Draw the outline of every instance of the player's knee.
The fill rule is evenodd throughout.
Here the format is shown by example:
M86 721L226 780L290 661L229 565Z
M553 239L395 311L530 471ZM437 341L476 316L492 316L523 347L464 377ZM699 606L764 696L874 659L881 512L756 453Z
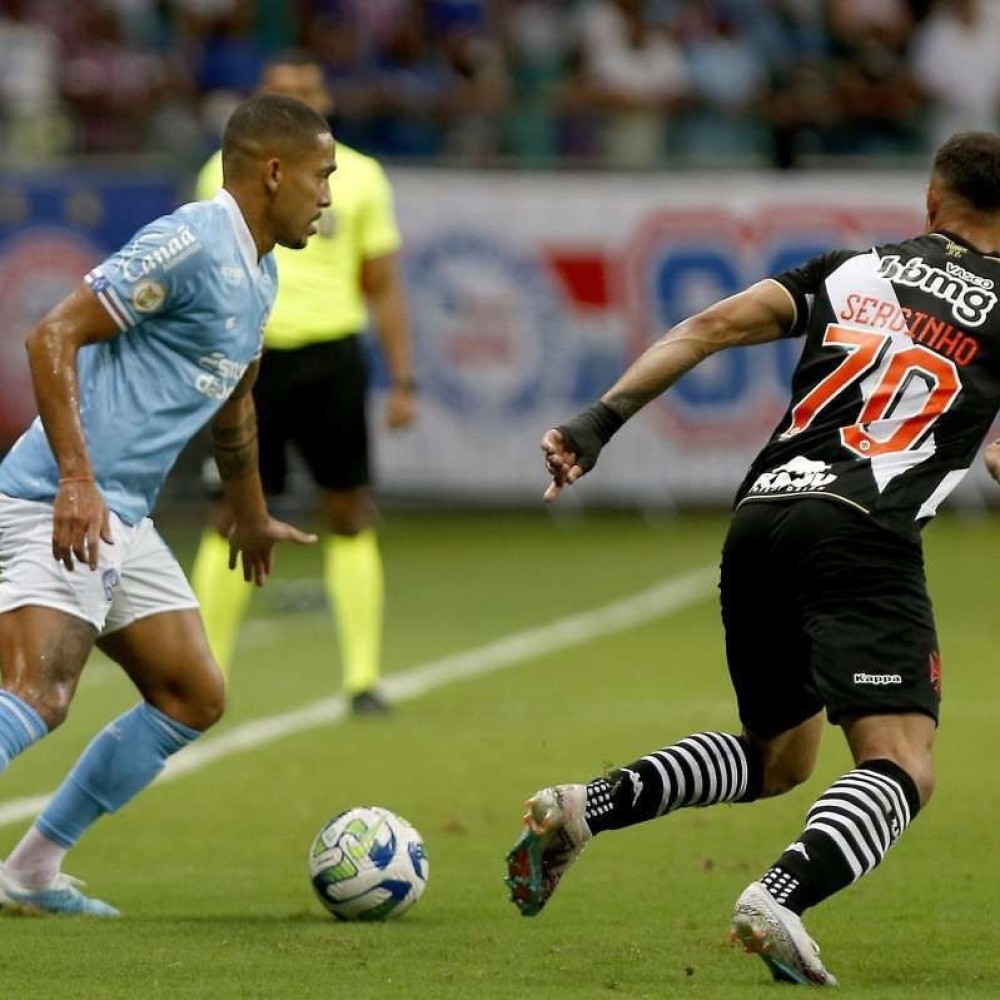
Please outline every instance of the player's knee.
M814 768L814 760L792 759L780 759L766 764L763 779L761 797L769 797L783 794L789 791L808 780L812 775Z
M209 670L208 665L196 675L147 695L149 701L160 711L184 725L201 732L210 728L222 718L225 710L225 686L222 676L212 662Z
M63 685L52 685L40 691L37 687L21 688L15 683L5 687L8 691L36 711L45 723L49 733L59 727L67 718L73 694L73 690Z
M215 669L211 678L202 684L189 703L188 710L193 721L186 724L200 731L205 731L217 723L222 717L225 711L225 685L220 673Z
M360 534L372 525L374 517L374 505L368 490L359 489L345 492L332 491L325 496L324 511L327 531L332 534L351 537Z

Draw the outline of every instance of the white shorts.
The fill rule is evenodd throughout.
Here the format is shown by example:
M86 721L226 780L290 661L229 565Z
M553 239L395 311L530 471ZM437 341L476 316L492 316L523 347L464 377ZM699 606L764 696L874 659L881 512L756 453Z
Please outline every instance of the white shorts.
M109 512L113 546L101 541L97 570L76 562L72 572L52 555L53 507L50 503L23 500L0 494L0 614L28 605L38 605L57 609L89 622L104 636L149 615L199 607L185 574L148 517L133 526L126 525L114 512Z

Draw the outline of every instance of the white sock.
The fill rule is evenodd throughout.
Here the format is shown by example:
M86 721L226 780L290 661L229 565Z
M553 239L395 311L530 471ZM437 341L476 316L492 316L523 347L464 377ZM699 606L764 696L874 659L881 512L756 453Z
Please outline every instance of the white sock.
M13 850L4 864L4 871L13 880L28 889L45 889L52 886L60 872L63 859L68 850L49 839L33 825Z

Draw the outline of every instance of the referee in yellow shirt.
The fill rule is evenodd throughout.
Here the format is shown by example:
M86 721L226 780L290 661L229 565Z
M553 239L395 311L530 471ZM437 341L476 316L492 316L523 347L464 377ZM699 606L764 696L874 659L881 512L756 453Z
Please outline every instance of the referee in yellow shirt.
M332 201L304 251L275 250L280 292L264 333L265 350L254 394L258 418L260 472L265 489L271 496L283 492L289 444L297 449L322 493L324 580L339 634L344 686L355 714L380 714L388 708L378 689L383 611L383 568L374 530L365 403L367 382L361 339L370 311L392 379L384 416L389 427L404 427L414 419L416 410L410 339L398 262L401 240L394 216L391 189L379 163L339 143L336 152L337 169L331 180ZM228 543L217 528L225 529L226 516L221 512L218 526L204 532L191 576L212 648L223 673L228 674L237 635L253 588L228 569ZM320 63L306 52L288 51L272 57L263 70L260 91L294 96L326 116L333 108ZM199 173L196 197L212 198L222 183L221 154L216 154Z

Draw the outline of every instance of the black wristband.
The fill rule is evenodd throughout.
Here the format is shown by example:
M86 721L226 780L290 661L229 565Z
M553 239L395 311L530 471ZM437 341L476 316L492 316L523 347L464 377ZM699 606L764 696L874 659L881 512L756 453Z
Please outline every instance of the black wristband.
M577 458L576 463L585 472L589 471L596 463L599 453L625 421L623 417L602 401L599 401L564 424L556 427L567 447L575 453Z

